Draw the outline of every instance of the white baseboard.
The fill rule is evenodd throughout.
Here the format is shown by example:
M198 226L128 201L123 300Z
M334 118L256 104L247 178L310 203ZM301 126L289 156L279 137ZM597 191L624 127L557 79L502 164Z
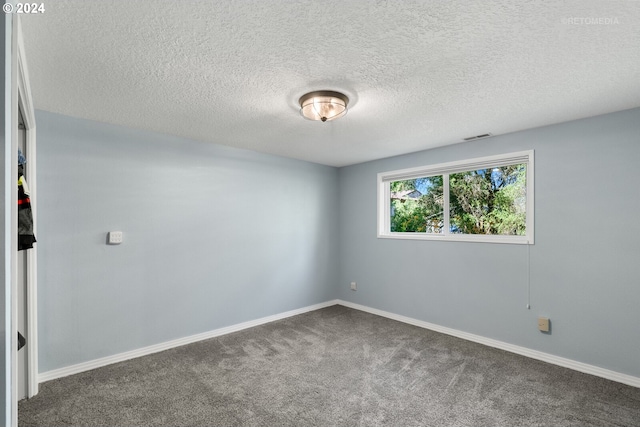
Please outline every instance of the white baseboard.
M147 355L192 343L224 335L271 322L294 316L338 304L337 300L329 301L302 308L281 313L206 332L134 350L57 369L38 374L38 384L47 381L79 373L112 364Z
M336 300L337 304L409 324L471 341L517 354L574 370L632 386L640 388L640 378L565 358L496 340L419 320L366 306L341 300Z
M453 336L510 352L621 383L640 388L640 378L565 358L496 340L419 320L366 306L341 300L332 300L326 302L222 328L118 354L66 367L45 372L38 375L38 382L40 383L127 360L151 354L203 340L216 337L323 308L337 304L427 329Z

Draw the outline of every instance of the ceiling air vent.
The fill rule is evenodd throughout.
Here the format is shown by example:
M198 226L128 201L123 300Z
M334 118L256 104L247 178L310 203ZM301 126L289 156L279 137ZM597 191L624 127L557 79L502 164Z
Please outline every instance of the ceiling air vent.
M467 141L471 141L475 140L490 137L494 135L491 133L487 133L485 134L479 135L465 138L462 140Z

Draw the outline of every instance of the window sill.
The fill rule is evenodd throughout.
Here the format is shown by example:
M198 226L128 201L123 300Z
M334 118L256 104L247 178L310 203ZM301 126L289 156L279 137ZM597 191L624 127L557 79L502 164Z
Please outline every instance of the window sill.
M490 235L464 235L450 234L446 235L442 234L404 233L391 233L387 234L378 234L377 237L383 239L417 240L447 241L460 242L496 243L505 244L517 244L521 245L526 244L533 244L533 239L527 236L512 236Z

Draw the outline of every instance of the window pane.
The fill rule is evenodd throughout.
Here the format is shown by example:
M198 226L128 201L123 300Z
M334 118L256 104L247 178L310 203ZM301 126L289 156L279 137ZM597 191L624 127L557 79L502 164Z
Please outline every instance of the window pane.
M390 183L391 198L390 203L391 210L390 214L391 232L439 233L443 233L444 220L443 207L443 177L441 176L423 177L409 180L395 181Z
M450 232L456 234L518 235L526 235L526 164L512 165L450 174Z

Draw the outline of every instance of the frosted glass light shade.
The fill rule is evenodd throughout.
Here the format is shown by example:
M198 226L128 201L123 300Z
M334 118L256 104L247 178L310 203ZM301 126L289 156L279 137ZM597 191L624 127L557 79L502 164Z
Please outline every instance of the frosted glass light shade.
M345 115L347 111L348 97L342 93L331 91L317 91L303 95L299 101L301 108L300 112L302 116L310 120L330 121Z

